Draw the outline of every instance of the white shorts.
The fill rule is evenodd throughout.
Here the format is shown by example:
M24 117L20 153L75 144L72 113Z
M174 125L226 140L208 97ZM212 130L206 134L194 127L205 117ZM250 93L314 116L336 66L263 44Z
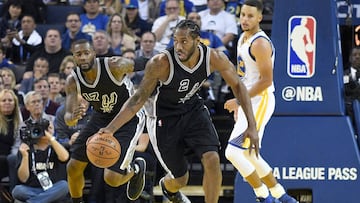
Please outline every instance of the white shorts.
M265 127L268 122L270 119L274 111L275 107L275 97L273 93L271 92L264 91L262 94L251 98L252 106L255 118L257 125L258 134L259 138L259 147L261 147L261 143L264 132ZM237 121L234 125L234 127L230 137L229 140L231 140L240 135L247 129L248 123L245 115L242 108L241 109L241 105L238 110L238 116Z

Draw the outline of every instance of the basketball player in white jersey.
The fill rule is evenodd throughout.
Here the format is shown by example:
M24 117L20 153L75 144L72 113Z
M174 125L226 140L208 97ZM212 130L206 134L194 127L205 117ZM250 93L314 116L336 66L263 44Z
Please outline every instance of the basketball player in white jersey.
M262 14L263 6L260 0L247 0L241 8L240 18L240 22L243 32L239 39L237 48L238 54L238 65L237 70L249 92L256 121L259 138L259 147L261 147L261 142L265 127L274 111L275 105L273 78L273 68L275 52L274 48L269 38L260 28L259 24L262 19ZM224 108L234 113L236 122L225 151L225 155L229 161L233 164L250 185L253 189L257 197L258 201L269 203L275 202L275 198L284 203L295 203L297 201L286 193L282 185L279 184L272 173L272 169L262 157L253 153L249 153L252 147L250 140L253 139L242 134L247 127L246 118L242 108L237 103L235 99L231 99L224 103Z

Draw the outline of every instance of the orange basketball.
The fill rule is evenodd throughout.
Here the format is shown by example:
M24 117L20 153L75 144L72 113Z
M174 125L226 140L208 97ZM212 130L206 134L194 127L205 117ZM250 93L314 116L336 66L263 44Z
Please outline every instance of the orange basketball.
M115 137L111 135L107 134L96 134L89 138L86 148L86 153L89 160L92 164L100 168L106 168L111 166L115 164L118 160L120 156L121 152L121 147L119 143Z

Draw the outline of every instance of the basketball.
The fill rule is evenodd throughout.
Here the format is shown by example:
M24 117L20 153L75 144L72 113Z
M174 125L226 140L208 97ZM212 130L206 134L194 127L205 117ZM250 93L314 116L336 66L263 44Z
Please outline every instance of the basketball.
M92 164L100 168L106 168L111 166L117 162L120 156L121 152L121 147L119 143L115 137L111 135L107 134L96 134L89 138L86 148L86 153L89 160Z

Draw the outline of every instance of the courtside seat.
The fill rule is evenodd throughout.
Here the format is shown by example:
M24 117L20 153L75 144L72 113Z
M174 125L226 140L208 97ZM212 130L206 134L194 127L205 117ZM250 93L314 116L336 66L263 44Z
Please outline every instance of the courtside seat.
M48 5L47 7L46 24L64 24L66 20L67 15L74 12L79 14L84 13L83 7L82 6L64 5Z

